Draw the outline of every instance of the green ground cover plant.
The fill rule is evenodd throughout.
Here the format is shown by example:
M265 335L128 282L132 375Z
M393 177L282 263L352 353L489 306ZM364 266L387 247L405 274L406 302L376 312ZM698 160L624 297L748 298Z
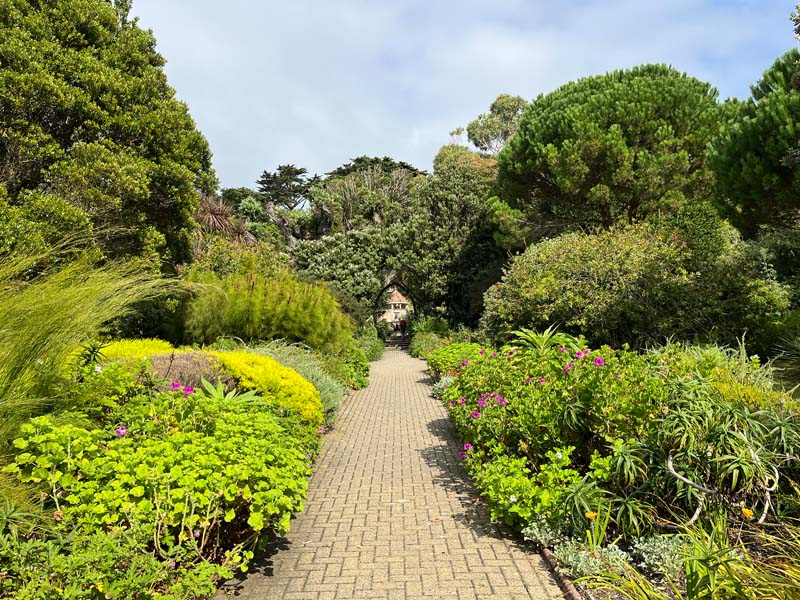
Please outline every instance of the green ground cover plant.
M212 594L219 580L231 577L235 570L246 570L254 548L266 532L286 533L291 515L301 509L320 433L324 432L322 407L317 390L293 370L266 356L244 352L175 351L165 356L151 351L169 349L157 339L110 344L107 354L122 358L121 362L83 363L64 393L63 410L25 422L14 442L14 458L4 469L5 476L37 493L39 511L52 516L29 524L24 511L7 504L0 534L0 555L9 558L0 590L19 598L47 597L86 598L96 594L135 598L187 599ZM158 380L151 366L161 356L178 357L209 373L217 364L227 372L239 389L204 381L199 388L177 381ZM102 541L110 530L116 539L113 549ZM53 576L41 578L43 568Z

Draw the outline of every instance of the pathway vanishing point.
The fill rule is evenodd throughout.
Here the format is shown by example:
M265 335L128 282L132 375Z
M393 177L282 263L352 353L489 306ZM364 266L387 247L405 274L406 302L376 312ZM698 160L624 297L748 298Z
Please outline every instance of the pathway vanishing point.
M245 580L226 583L215 599L263 600L392 599L440 598L477 599L555 599L564 597L539 555L503 536L489 518L457 457L460 445L445 409L430 396L425 363L397 349L387 349L382 359L372 364L370 386L345 399L336 429L324 439L304 510L293 521L288 538L276 541L263 558L254 562Z

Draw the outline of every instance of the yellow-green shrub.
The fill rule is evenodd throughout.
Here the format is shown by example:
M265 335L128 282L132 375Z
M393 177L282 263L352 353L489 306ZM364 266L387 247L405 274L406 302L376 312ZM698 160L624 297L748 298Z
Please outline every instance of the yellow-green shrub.
M143 358L159 354L172 353L176 349L166 340L152 339L126 340L122 340L116 341L102 348L101 352L104 358L108 360L133 359Z
M237 379L241 388L247 390L256 390L266 398L273 399L279 405L288 409L296 410L309 425L315 428L322 426L324 417L322 403L317 389L295 371L282 365L269 357L242 351L234 352L211 352L216 357L226 372Z

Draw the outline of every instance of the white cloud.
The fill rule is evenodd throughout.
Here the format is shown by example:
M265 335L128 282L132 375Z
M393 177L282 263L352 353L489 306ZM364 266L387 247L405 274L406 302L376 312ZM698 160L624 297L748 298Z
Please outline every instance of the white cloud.
M515 93L531 98L576 78L648 62L665 62L718 86L723 97L747 95L747 87L781 53L793 45L788 17L795 3L772 0L632 0L564 2L537 0L435 0L364 0L269 2L233 0L223 4L206 0L136 0L132 12L156 34L159 49L168 60L167 75L210 141L222 186L252 185L262 170L293 162L314 172L326 172L358 154L389 155L427 169L438 148L449 140L448 132L484 111L499 93Z

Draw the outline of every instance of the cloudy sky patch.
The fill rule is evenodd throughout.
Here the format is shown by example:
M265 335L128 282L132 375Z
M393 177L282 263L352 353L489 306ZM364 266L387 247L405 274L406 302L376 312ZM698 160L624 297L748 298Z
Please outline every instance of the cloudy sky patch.
M513 93L531 99L576 78L650 62L666 63L717 86L722 97L747 97L749 87L777 57L794 45L789 17L796 3L774 0L577 0L570 1L518 0L390 0L288 1L134 0L133 14L157 36L159 51L167 58L167 75L213 147L215 168L224 187L252 186L262 171L290 162L322 174L358 155L388 155L427 169L439 147L449 141L449 131L477 117L499 93Z

